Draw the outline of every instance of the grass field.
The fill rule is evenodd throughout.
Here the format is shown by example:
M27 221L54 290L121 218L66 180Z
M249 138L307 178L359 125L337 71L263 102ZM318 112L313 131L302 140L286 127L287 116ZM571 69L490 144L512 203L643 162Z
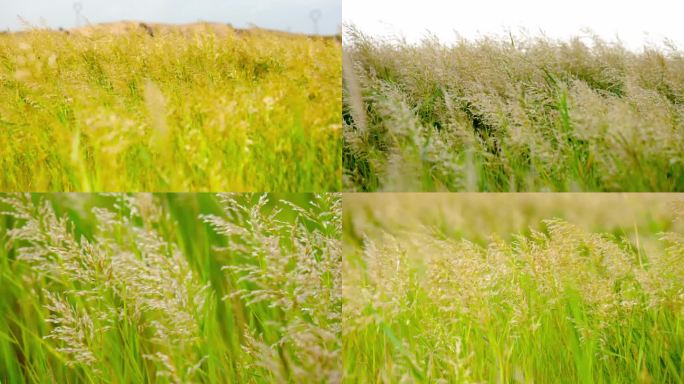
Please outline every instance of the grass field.
M448 45L428 37L421 44L410 44L405 41L370 37L349 26L345 39L343 112L345 145L343 151L344 189L352 191L684 191L684 55L680 49L646 47L638 53L596 38L561 41L511 36L454 41Z
M1 383L333 383L341 380L341 296L340 199L338 195L278 195L140 194L126 195L64 194L32 195L0 194L0 376Z
M660 194L619 195L615 194L428 194L364 194L343 196L343 359L345 383L684 383L684 195Z
M96 26L66 33L46 30L0 35L0 169L0 191L121 191L126 192L147 191L336 191L341 189L341 45L336 38L313 37L258 30L238 31L225 26L197 25L193 28L146 26L154 36L137 24L120 23L109 26Z

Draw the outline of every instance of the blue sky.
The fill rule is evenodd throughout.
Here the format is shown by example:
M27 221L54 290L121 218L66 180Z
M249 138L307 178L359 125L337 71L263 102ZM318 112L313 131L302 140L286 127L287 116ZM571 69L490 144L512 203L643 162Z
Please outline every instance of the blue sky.
M230 23L236 27L245 27L251 24L261 27L296 32L313 33L314 25L309 13L315 9L321 10L321 15L317 25L321 34L336 34L341 21L341 0L78 0L82 5L82 13L91 23L125 20L136 20L152 22L183 23L195 22L200 20L226 23ZM33 24L42 24L41 19L49 26L55 28L59 27L70 28L76 24L74 5L75 0L0 0L0 29L18 30L23 28L17 14Z

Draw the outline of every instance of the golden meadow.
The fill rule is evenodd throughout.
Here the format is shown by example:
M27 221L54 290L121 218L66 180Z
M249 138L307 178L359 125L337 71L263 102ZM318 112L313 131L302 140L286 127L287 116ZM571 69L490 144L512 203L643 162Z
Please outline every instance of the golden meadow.
M69 33L41 30L0 36L0 165L0 190L11 191L250 191L320 191L341 189L341 163L341 47L338 39L311 37L259 30L238 31L227 26L193 25L178 28L119 23L111 25L89 27Z

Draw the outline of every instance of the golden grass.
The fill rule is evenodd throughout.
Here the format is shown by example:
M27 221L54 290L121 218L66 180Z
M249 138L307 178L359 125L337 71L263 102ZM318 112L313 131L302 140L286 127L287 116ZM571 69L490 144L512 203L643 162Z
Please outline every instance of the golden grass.
M341 147L340 101L341 65L340 43L336 40L262 31L236 31L230 28L199 27L176 30L158 27L151 37L145 29L134 24L126 24L115 32L105 27L70 33L42 30L0 36L0 164L0 191L179 191L242 190L315 191L340 189Z

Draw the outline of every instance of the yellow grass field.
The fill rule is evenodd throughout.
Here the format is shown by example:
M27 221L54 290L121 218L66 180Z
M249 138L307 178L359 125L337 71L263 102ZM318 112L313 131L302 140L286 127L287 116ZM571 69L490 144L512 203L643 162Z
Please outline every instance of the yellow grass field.
M128 22L88 27L68 32L35 29L30 32L0 35L0 168L0 191L27 191L321 191L341 189L341 46L338 39L290 34L260 30L236 30L226 25L202 24L183 26L155 25Z

